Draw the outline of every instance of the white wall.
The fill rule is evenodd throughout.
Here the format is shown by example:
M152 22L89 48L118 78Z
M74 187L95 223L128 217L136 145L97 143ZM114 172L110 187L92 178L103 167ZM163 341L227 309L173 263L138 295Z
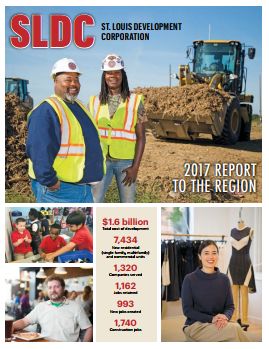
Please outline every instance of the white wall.
M196 208L191 208L191 222L192 220L191 229L191 234L210 234L214 235L216 234L227 235L229 232L229 227L227 226L227 222L229 219L230 211L229 213L229 208L220 208L216 207L212 208L210 207L198 208L194 207Z
M204 207L202 208L192 207L191 210L193 216L192 233L220 234L229 235L232 228L236 227L239 217L239 212L240 208L222 207ZM257 211L261 211L261 208L244 207L242 211L242 217L246 225L253 227L255 224Z
M249 318L251 322L260 323L262 323L262 285L261 274L256 274L256 279L255 277L257 292L252 294L249 294Z

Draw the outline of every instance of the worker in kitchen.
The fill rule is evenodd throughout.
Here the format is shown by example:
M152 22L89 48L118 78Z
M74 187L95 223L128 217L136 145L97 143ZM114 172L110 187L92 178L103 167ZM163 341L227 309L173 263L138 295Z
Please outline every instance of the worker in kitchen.
M68 300L64 297L65 283L63 279L57 276L51 276L46 279L47 291L49 300L37 304L33 310L22 319L18 320L13 323L13 331L21 330L30 325L36 324L40 324L41 330L41 334L53 340L57 341L74 342L78 341L80 330L86 330L83 340L85 342L92 341L92 325L85 313L84 309L76 302L71 300Z
M120 198L120 202L135 202L136 186L136 180L145 145L145 126L146 118L143 103L143 96L130 92L124 63L122 58L116 54L108 54L103 61L101 69L103 71L101 81L101 91L99 95L90 97L89 108L96 121L101 137L103 149L106 159L107 171L101 182L93 185L93 194L95 202L104 202L106 193L113 177L115 177Z
M80 90L80 72L79 68L73 59L64 58L57 61L52 68L51 77L54 82L54 95L44 100L28 114L28 136L26 144L26 151L29 158L29 175L31 179L32 189L37 202L48 203L66 203L75 202L86 203L93 202L90 183L100 181L103 177L105 165L97 127L89 112L77 98Z
M86 220L86 216L81 210L77 210L70 213L67 217L66 222L69 228L74 234L69 243L66 244L66 245L54 252L46 254L43 258L47 261L53 261L57 257L64 253L74 250L87 250L92 253L93 251L93 238L91 233L85 224Z

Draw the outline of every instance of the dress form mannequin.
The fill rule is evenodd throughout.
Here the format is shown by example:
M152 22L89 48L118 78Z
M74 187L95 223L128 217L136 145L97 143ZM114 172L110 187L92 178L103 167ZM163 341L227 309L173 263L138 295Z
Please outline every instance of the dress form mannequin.
M244 220L240 219L238 222L237 226L238 230L243 230L246 226Z
M232 321L236 321L240 320L242 324L244 324L248 325L248 287L243 285L236 285L232 284L232 290L235 308L235 309L234 313L232 317ZM243 230L246 226L245 227L245 223L241 218L238 222L237 226L238 230ZM242 320L241 317L241 313L242 315Z
M244 221L240 218L237 225L237 228L232 229L231 234L232 254L229 266L228 272L231 279L235 310L232 319L234 321L238 321L245 330L249 327L248 314L248 292L256 292L254 274L252 264L249 255L249 251L253 236L253 230L245 225Z

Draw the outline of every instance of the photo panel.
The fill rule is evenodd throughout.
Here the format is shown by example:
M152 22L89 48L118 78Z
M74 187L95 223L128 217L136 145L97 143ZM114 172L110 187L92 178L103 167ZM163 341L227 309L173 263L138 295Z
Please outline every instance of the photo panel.
M78 267L29 267L9 266L6 270L4 295L5 293L5 341L8 342L72 342L93 341L93 332L92 328L93 320L93 271L92 266L88 265Z
M218 342L222 341L241 342L260 342L262 337L262 207L162 207L161 260L162 304L162 342Z
M5 234L5 263L40 263L44 262L65 263L93 263L93 207L50 207L6 207L5 214L6 225Z

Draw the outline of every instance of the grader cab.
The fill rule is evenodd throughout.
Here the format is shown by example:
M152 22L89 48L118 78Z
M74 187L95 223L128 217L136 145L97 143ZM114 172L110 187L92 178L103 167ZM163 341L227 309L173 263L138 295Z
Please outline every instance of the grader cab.
M33 107L33 100L31 96L29 95L28 86L29 81L24 79L7 77L6 79L5 77L5 93L8 94L14 94L20 98L21 103L30 109L34 108Z

